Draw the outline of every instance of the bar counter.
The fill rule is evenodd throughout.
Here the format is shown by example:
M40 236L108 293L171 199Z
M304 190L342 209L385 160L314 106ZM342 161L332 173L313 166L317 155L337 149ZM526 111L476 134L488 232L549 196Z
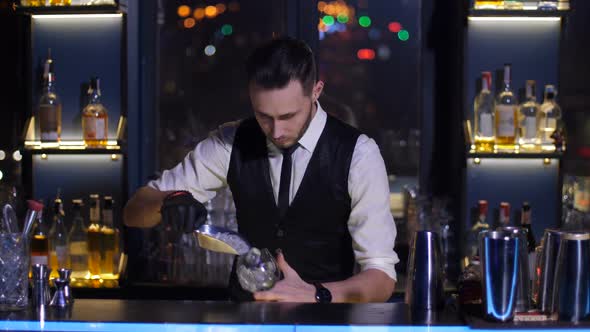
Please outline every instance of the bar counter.
M70 309L60 309L48 308L44 311L28 310L17 312L0 312L0 330L41 331L175 331L324 331L429 331L436 332L503 329L504 331L524 329L531 330L561 330L572 327L590 331L590 324L582 323L575 326L567 323L489 323L473 318L465 318L453 306L449 306L441 312L417 315L410 312L404 303L355 304L308 304L286 303L237 303L217 301L174 301L78 299Z

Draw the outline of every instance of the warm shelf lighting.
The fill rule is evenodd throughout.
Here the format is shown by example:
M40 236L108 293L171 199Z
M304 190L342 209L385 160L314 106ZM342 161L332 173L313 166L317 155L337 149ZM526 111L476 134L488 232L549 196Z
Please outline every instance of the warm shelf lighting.
M498 16L469 16L468 19L470 21L507 21L518 22L516 21L529 22L533 21L542 22L554 22L562 20L560 17L537 17L515 16L508 17Z
M122 17L122 13L106 14L51 14L36 14L32 15L33 19L70 19L91 18L117 18Z

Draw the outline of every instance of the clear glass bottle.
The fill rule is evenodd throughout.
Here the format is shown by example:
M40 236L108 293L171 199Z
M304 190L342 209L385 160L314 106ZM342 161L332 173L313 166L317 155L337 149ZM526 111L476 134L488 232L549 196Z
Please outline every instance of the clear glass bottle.
M103 252L101 264L101 274L111 278L117 271L117 267L119 247L119 230L114 226L113 217L113 199L109 196L105 196L103 199L103 208L102 212L103 220L101 229L102 237L102 246Z
M31 265L40 264L49 265L49 247L48 232L48 228L44 220L42 211L39 212L35 221L35 225L32 238L31 239Z
M60 141L61 133L61 117L62 105L56 92L55 83L55 74L53 71L53 61L51 58L51 50L45 63L43 79L44 79L44 86L39 101L37 116L37 120L39 121L40 142L57 143Z
M507 10L522 10L524 7L523 1L519 0L504 0L504 4L503 8Z
M69 246L70 261L72 272L72 285L77 286L85 286L85 280L89 278L88 257L88 236L81 210L83 205L81 199L74 199L72 202L72 212L73 216L72 225L68 236Z
M474 138L476 150L480 152L492 152L495 140L494 129L494 98L490 90L492 77L490 72L482 72L481 82L482 86L480 93L476 97L474 101L474 119L475 127Z
M520 105L520 116L519 120L520 126L519 144L521 149L534 151L538 150L540 142L539 135L540 114L539 109L539 105L536 100L535 80L526 80L526 101Z
M82 111L82 126L84 143L88 147L104 147L107 145L108 127L108 111L101 102L100 78L91 78L90 87L88 91L90 98L89 102Z
M496 149L504 151L514 151L516 146L517 128L517 98L513 93L511 87L511 64L505 64L504 67L503 88L496 98L495 109Z
M473 257L478 256L479 242L479 234L481 231L489 229L490 227L486 220L488 212L488 202L485 200L478 200L478 216L476 221L470 229L468 234L466 255L464 265L467 266L473 259Z
M558 8L558 1L556 0L542 0L537 2L537 7L539 10L548 11L557 10Z
M551 136L557 128L562 115L561 109L555 100L557 92L553 85L546 85L545 87L544 100L540 107L540 123L539 128L540 134L539 134L541 141L543 150L555 150L554 140Z
M53 224L49 233L49 248L50 254L49 259L51 270L51 278L55 278L59 277L58 273L58 269L63 268L70 268L68 250L68 236L64 222L65 213L64 213L62 199L58 197L54 200L53 213L54 213L53 220Z
M98 194L90 194L90 214L89 212L90 225L88 228L88 253L89 257L88 262L89 270L92 278L99 276L101 272L101 266L102 238L100 220L100 203Z

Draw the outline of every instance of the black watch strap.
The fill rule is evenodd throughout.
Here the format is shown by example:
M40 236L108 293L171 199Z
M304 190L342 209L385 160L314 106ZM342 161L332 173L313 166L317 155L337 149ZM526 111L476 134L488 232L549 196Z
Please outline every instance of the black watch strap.
M316 283L312 284L314 285L316 289L315 298L317 303L331 303L332 301L332 295L330 291L320 283Z

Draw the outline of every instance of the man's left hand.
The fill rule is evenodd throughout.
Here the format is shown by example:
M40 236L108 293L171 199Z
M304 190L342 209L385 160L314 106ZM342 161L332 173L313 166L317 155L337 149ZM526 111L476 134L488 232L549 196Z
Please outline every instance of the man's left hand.
M277 282L273 288L267 291L257 292L253 294L255 300L260 301L296 302L315 302L315 288L314 286L303 281L296 271L287 263L282 253L279 252L277 256L277 263L284 275L284 279Z

